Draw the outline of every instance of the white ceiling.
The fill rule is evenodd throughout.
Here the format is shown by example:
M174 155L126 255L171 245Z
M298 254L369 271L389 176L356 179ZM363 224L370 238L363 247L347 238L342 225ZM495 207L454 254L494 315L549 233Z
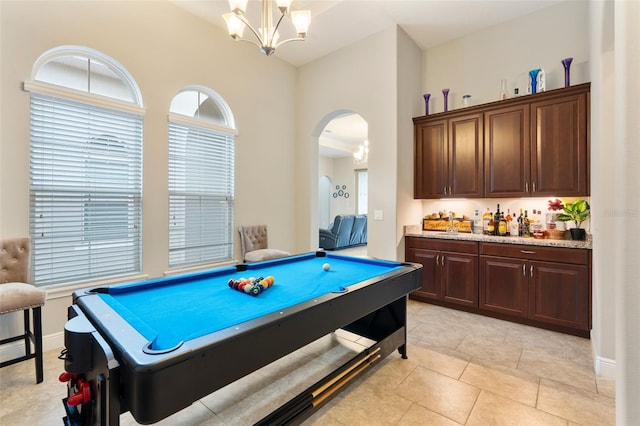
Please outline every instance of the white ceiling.
M311 9L311 24L305 41L288 43L279 47L274 55L295 66L304 65L330 53L388 28L398 25L424 50L467 35L485 28L516 18L567 0L293 0L292 10ZM177 5L227 31L222 14L229 12L228 0L169 0ZM359 145L366 136L366 129L363 137L362 125L354 124L363 119L358 116L350 119L344 118L338 119L331 131L331 140L355 141ZM246 16L255 27L259 27L260 15L260 4L258 0L249 0ZM281 39L294 37L293 25L285 19L279 30ZM245 38L252 34L246 29Z

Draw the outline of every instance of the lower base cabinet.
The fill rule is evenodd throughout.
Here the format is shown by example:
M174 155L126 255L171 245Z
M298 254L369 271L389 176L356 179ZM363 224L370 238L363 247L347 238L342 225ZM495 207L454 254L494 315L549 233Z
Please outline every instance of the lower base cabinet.
M415 237L405 237L406 260L423 264L423 287L410 295L412 299L434 303L562 332L588 337L591 329L591 250L583 249L511 244L443 240Z
M452 305L477 308L478 304L478 242L441 240L407 237L406 261L423 264L423 273L422 288L412 293L411 297L417 300L443 302L447 305Z

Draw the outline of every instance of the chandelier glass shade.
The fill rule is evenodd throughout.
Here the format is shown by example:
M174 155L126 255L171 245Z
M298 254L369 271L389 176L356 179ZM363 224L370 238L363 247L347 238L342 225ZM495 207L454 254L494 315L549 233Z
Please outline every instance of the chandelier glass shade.
M353 155L355 164L360 165L367 164L368 162L369 146L369 141L365 140L362 145L360 145L358 149Z
M290 11L292 0L261 0L262 13L261 14L261 26L256 29L250 24L245 15L248 0L229 0L231 12L223 15L226 22L229 34L235 41L248 41L258 46L261 52L268 56L272 55L277 47L292 41L304 41L310 22L310 10ZM291 20L296 30L297 37L290 38L280 41L279 36L278 29L285 16L290 15ZM243 34L246 27L253 33L255 40L243 38ZM280 15L278 19L274 22L274 11L278 11Z

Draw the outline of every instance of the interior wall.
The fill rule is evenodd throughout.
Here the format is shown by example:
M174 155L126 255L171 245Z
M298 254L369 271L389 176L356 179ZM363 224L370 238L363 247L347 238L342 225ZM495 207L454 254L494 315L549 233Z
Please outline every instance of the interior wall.
M397 259L405 260L404 243L404 225L416 224L422 216L422 201L414 199L414 144L413 123L412 118L424 114L422 93L420 89L422 52L403 30L399 28L397 42L398 59L397 66L397 83L398 87L397 110L397 189L396 193L397 205L396 240Z
M135 79L141 90L145 107L144 128L143 274L150 277L162 276L168 268L168 191L167 187L168 137L168 110L171 100L182 87L194 84L209 87L219 93L231 107L239 133L236 146L236 225L266 223L269 227L271 245L295 253L295 231L291 225L295 220L294 194L296 190L294 170L291 166L296 160L294 150L295 120L282 117L295 117L296 69L275 57L267 58L251 45L233 42L222 30L165 1L142 2L110 1L75 2L53 1L0 1L0 8L0 234L3 238L29 235L29 93L22 91L22 82L29 80L34 62L43 52L60 45L82 45L101 51L121 63ZM70 290L50 289L43 312L44 335L61 334L70 301ZM3 317L3 330L9 322Z
M396 160L397 156L396 107L397 92L396 79L396 28L391 28L346 47L299 68L297 92L298 96L298 126L296 150L298 160L296 164L297 170L296 204L299 212L296 228L299 237L300 251L318 248L317 188L318 164L318 138L327 123L334 117L329 114L336 111L345 110L356 112L368 123L370 150L369 158L368 251L369 256L390 259L396 259L395 248L385 242L396 240ZM374 220L375 210L382 212L382 220Z
M574 57L571 67L571 83L576 84L589 81L589 52L588 1L568 1L486 29L427 50L423 56L423 93L431 93L429 112L442 112L444 103L442 89L449 88L449 110L460 108L462 95L471 94L471 106L499 100L501 79L507 79L508 93L513 96L515 86L519 88L520 95L525 93L528 71L541 66L545 70L547 90L564 87L564 72L560 60L566 57Z
M633 1L614 3L615 72L614 95L614 137L612 145L614 167L610 169L615 178L616 185L610 189L615 193L616 203L612 206L602 206L612 230L622 230L636 228L634 232L615 232L615 248L609 259L615 269L613 276L615 299L614 306L616 343L616 422L622 425L640 424L640 406L637 399L640 394L640 309L640 273L638 266L640 251L637 237L640 233L635 225L640 214L640 195L637 188L640 177L640 120L640 107L635 99L640 91L640 25L640 3Z
M614 97L607 95L615 92L615 71L614 2L596 1L590 3L590 26L591 66L590 70L593 80L591 91L591 179L592 233L598 237L592 251L593 261L593 327L592 338L596 356L596 373L612 377L615 373L615 335L612 331L615 327L615 319L612 313L615 305L615 294L612 283L616 269L610 257L621 234L610 232L611 226L609 214L610 206L615 206L617 197L612 188L616 188L616 175L610 171L617 168L615 153L611 148L611 143L614 139L615 118L614 113Z

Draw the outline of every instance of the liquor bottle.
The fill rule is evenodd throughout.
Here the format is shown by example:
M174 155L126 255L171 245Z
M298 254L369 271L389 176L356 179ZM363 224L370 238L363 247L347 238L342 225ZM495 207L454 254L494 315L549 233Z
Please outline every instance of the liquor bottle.
M530 221L528 217L528 211L526 210L524 211L523 226L523 237L527 237L527 238L531 236L530 231Z
M520 210L520 214L517 220L518 224L518 235L519 237L523 237L524 231L524 221L523 210L522 207Z
M474 210L474 216L472 226L472 231L474 234L478 234L483 232L482 221L479 210Z
M493 217L494 227L494 231L493 235L498 235L498 229L500 218L501 213L500 212L499 204L497 204L497 208L496 212Z
M498 235L501 236L507 236L508 234L508 224L503 212L502 212L499 219L498 228Z
M496 229L495 223L494 220L494 216L492 215L489 220L489 223L487 229L487 234L490 235L495 235Z
M483 215L482 218L482 226L483 234L488 235L489 235L489 224L490 220L492 217L492 215L488 207L487 210Z

